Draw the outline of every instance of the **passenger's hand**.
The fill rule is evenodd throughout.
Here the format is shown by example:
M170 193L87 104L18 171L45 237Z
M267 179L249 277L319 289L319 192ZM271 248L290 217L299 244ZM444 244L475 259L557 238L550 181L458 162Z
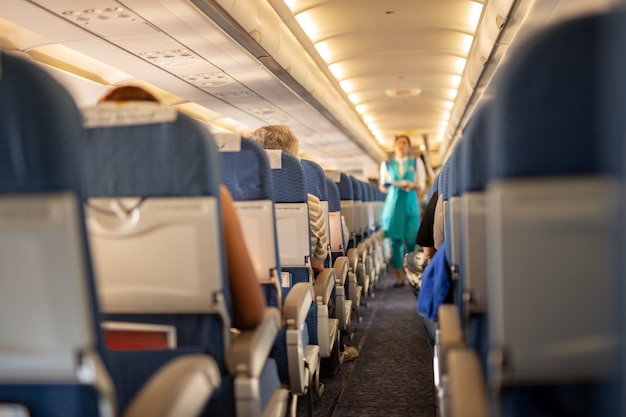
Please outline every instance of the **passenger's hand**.
M423 252L426 258L431 259L433 259L432 258L436 252L436 249L433 247L423 247Z
M313 257L312 260L311 265L312 263L312 268L315 274L316 275L324 270L324 261L320 260L317 259Z

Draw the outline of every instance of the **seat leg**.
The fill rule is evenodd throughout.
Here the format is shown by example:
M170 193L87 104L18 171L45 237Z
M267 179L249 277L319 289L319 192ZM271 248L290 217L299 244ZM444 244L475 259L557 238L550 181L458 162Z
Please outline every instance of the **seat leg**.
M289 413L289 417L296 417L297 415L297 406L298 396L295 394L291 394L291 401Z

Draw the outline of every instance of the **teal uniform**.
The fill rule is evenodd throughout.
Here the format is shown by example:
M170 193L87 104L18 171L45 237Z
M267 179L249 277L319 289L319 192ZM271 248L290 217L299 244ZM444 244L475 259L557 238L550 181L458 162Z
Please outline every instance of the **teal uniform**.
M392 240L392 266L395 268L402 268L405 244L407 253L415 250L415 239L417 234L419 223L419 209L418 204L417 191L413 189L407 192L398 187L389 186L385 200L382 218L382 226L385 231L386 236ZM417 162L415 158L407 158L404 162L404 175L400 176L398 162L394 159L386 162L387 168L391 182L402 180L411 182L415 182L417 173L416 168Z

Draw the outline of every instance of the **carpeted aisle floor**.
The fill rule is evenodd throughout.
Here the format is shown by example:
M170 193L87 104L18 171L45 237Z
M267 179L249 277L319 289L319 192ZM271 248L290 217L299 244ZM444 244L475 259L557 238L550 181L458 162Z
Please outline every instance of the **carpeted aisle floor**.
M353 322L354 339L348 343L360 348L360 357L353 362L344 363L335 377L321 380L326 384L325 393L314 401L314 417L367 417L371 416L398 417L436 417L436 411L432 375L432 358L421 319L416 312L416 298L408 285L400 288L394 288L395 276L388 274L380 282L373 298L368 298L368 308L361 308L362 322L357 324ZM301 399L298 406L298 417L306 416L305 399Z

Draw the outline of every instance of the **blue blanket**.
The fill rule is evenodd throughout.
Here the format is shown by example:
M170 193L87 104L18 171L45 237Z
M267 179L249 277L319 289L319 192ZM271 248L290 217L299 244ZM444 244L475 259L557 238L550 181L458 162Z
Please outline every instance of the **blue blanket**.
M445 258L445 253L446 243L444 242L439 248L423 272L421 288L418 296L417 307L418 313L432 321L436 321L438 317L438 308L443 303L447 296L451 286L450 268Z

